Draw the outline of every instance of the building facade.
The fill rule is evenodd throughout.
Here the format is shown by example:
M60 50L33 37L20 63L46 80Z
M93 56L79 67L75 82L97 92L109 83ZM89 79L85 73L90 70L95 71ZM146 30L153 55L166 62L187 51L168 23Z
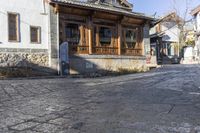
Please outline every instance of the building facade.
M179 55L179 41L180 31L181 31L178 25L178 22L176 21L180 21L180 19L175 13L171 13L167 15L158 20L155 24L154 27L152 27L150 31L151 39L151 47L156 55L157 57L158 63L169 64L173 63L173 61L174 57L178 57Z
M199 59L200 53L200 5L198 6L192 10L191 14L194 18L194 25L195 39L195 46L194 48L195 52L195 56L196 60L199 60L200 58Z
M21 69L30 67L38 70L44 67L49 67L49 39L49 22L48 15L44 13L49 9L45 9L44 6L45 3L41 0L27 1L29 0L0 0L0 4L3 5L0 9L0 67L3 72L5 68L21 68ZM39 65L41 67L38 69Z
M148 68L146 61L146 57L150 52L149 28L152 18L144 15L144 14L132 12L133 5L125 0L94 0L90 1L56 0L35 0L34 1L20 0L16 1L10 0L5 1L1 1L0 4L5 5L0 10L0 17L2 21L0 21L1 33L0 39L1 61L1 67L33 67L38 70L46 71L40 68L47 68L47 71L52 71L59 72L61 67L59 54L60 50L60 44L66 41L69 45L69 58L70 73L84 73L100 71L118 71L122 69L130 70Z

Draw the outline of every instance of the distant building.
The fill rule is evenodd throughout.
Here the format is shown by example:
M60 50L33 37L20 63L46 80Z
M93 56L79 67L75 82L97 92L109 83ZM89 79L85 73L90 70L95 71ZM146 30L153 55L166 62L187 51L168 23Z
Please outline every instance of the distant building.
M175 61L174 63L174 58L178 58L179 54L179 40L180 30L178 24L182 20L177 14L173 12L157 20L154 25L156 25L155 26L151 28L150 32L151 44L151 49L154 49L155 53L157 57L158 63L168 63L166 64L176 63Z
M71 73L82 73L95 72L100 70L113 71L117 71L121 69L126 69L131 70L136 68L140 69L149 67L147 65L146 58L150 51L150 43L149 32L150 24L154 19L141 13L132 12L133 6L126 0L56 0L1 0L0 3L2 6L0 9L0 55L1 58L0 67L32 67L39 70L47 68L51 70L60 71L60 60L59 58L60 44L67 41L69 45L69 65Z
M198 61L199 60L200 52L200 5L198 6L191 11L191 14L194 18L194 29L196 38L195 41L195 49L194 47L195 51L195 57Z

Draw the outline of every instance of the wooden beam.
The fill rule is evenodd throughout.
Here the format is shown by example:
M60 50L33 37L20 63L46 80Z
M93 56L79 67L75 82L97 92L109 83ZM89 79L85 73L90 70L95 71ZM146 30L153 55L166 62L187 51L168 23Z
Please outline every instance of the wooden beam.
M66 6L60 6L59 9L60 7L60 12L64 14L78 15L83 17L90 16L92 12L92 11L80 9L81 8L75 8L68 6L64 7Z
M106 20L117 21L118 20L118 16L116 15L111 14L106 12L102 12L94 11L93 16L93 18L102 19Z
M124 24L128 24L133 25L131 24L140 25L144 23L144 20L142 19L133 18L124 16L121 20L121 23Z
M100 46L99 42L100 43L99 31L99 29L100 31L99 26L96 25L96 31L95 36L96 38L95 43L96 41L95 46Z
M92 17L88 17L88 38L89 50L89 54L92 54L92 41L93 43L92 39L93 41L92 36L93 36L92 32L93 26Z
M80 38L81 44L79 45L83 46L84 38L84 29L83 25L80 25L79 29L80 31Z
M59 12L59 8L60 8L58 4L55 4L54 11L54 13L58 13Z
M118 47L118 55L121 55L121 49L122 43L121 45L122 39L122 27L120 22L118 22L117 27L118 33L117 31L118 35L117 41Z
M144 39L144 27L140 27L139 29L140 31L141 43L140 42L142 50L142 55L145 55L145 46L144 42L145 44Z

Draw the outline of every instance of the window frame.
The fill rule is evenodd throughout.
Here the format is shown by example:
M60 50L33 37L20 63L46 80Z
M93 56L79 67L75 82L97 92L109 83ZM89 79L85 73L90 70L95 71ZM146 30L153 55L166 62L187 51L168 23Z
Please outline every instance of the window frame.
M42 39L41 34L41 26L36 26L30 25L30 43L33 44L41 44L41 37ZM38 36L38 41L37 42L33 42L32 39L32 35L31 28L37 28L38 33L37 38Z
M8 27L7 25L8 29L8 42L19 43L20 41L20 14L15 12L7 12L7 23ZM9 15L16 15L16 40L14 40L10 39L10 27L9 22L10 18L9 20Z
M123 48L132 49L136 49L135 46L138 45L138 40L139 36L138 31L138 27L133 27L135 28L123 28L123 33L122 31L123 35L122 44L123 44ZM126 33L127 31L131 31L135 33L135 42L134 40L135 44L133 46L133 48L130 48L127 43Z
M71 21L64 21L63 24L63 40L66 41L67 41L66 28L67 25L70 24L78 25L79 37L79 42L73 46L88 46L88 42L87 38L88 40L88 36L87 33L88 35L88 30L87 30L88 28L86 24L81 22Z
M71 45L70 43L73 42L72 46L73 44L74 46L77 45L77 46L80 45L81 41L81 35L80 28L80 24L74 23L65 23L64 30L65 39L68 40L68 39L71 40L76 40L74 41L66 41ZM67 27L69 28L70 32L70 33L67 33ZM76 32L75 33L71 32L74 31L74 28ZM75 27L70 27L73 25ZM76 35L74 38L73 35ZM68 34L70 35L68 36L67 34Z
M93 39L94 46L101 47L118 47L116 43L117 31L114 30L116 30L116 26L111 26L100 24L94 24L93 27L93 31L94 41ZM110 44L105 45L100 42L100 30L101 26L103 28L107 28L111 30L111 40ZM96 32L95 30L96 27Z
M104 47L109 46L113 45L112 44L112 40L114 35L113 34L113 29L109 27L101 26L99 27L97 28L99 28L98 32L99 36L99 42L100 46ZM102 33L101 34L101 30L105 29L103 30L108 30L109 30L110 34L108 38L108 36L100 36L102 35L106 35L105 32L105 31ZM104 38L108 39L109 37L109 43L105 42L102 42L102 39Z

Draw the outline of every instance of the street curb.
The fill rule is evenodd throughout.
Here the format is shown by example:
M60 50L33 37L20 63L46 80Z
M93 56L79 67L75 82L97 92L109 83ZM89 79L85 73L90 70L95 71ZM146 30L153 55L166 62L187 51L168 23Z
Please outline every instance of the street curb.
M66 78L70 78L70 74L69 76L47 76L33 77L20 77L10 78L0 77L0 80L26 80L39 79L59 79L60 78L61 79Z

